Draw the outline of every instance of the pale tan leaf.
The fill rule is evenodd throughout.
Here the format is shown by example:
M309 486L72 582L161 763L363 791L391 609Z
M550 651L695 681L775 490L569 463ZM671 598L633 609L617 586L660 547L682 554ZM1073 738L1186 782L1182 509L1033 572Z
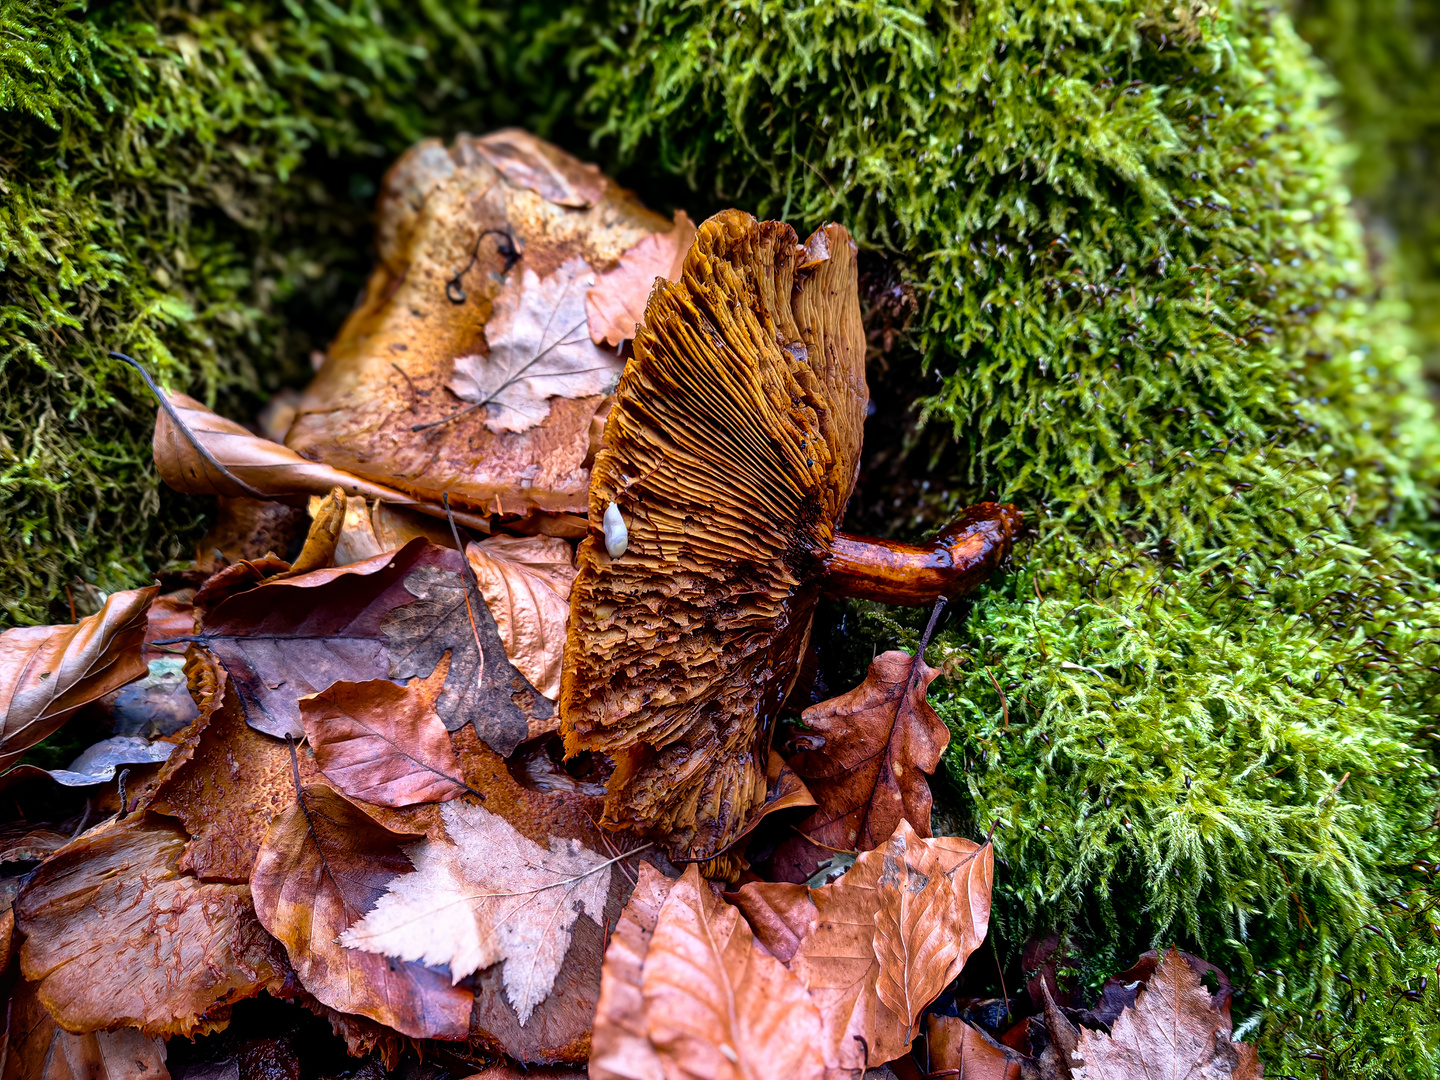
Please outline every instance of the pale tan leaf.
M612 861L572 841L552 838L548 849L524 836L505 819L479 806L450 802L441 808L449 840L427 840L407 850L416 873L399 876L365 917L341 935L344 946L435 966L448 965L454 982L495 963L504 962L504 988L522 1026L550 992L570 944L572 927L582 912L601 925L611 877Z
M113 593L99 612L72 625L13 628L0 635L0 770L14 763L26 750L58 729L80 707L147 674L147 666L142 653L147 627L147 610L159 586Z
M737 909L726 904L693 864L673 887L661 907L642 971L642 989L649 1038L668 1080L819 1080L826 1067L820 1050L821 1016L802 982L755 941L750 928Z
M515 185L532 190L547 200L558 205L582 209L593 205L603 197L608 181L596 166L580 162L552 145L521 129L510 128L499 130L474 140L473 145L485 160Z
M550 398L574 399L611 392L624 366L615 352L598 348L589 338L584 292L596 279L585 259L575 256L543 279L527 267L509 278L494 303L494 311L485 329L489 353L458 356L449 387L461 399L485 410L485 425L493 432L524 432L542 423L550 413Z
M653 936L661 908L674 883L644 861L639 865L637 884L611 936L604 957L599 1001L597 1006L589 1067L591 1080L663 1080L665 1073L659 1057L649 1040L642 986L643 965Z
M685 257L698 232L686 212L676 211L674 228L667 232L653 233L622 254L616 265L598 276L594 286L586 292L586 306L589 334L595 343L617 347L625 340L634 337L637 324L643 320L647 301L657 278L675 281L679 279Z
M567 542L553 537L496 537L468 547L466 553L511 662L543 695L552 700L558 699L569 610L569 592L574 579L573 550ZM558 715L552 714L548 725L530 732L531 739L559 727Z

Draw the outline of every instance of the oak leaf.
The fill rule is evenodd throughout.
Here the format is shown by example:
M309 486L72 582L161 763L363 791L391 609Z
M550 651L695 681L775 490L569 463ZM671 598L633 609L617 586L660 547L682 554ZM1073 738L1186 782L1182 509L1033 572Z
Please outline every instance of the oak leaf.
M661 907L640 975L648 1035L668 1080L685 1079L819 1080L825 1069L820 1047L821 1017L803 982L757 942L746 922L692 866L672 888Z
M202 882L179 871L186 837L180 828L143 812L92 829L56 852L36 872L15 903L17 927L25 936L20 965L25 978L39 983L38 998L67 1030L82 1032L130 1026L152 1035L193 1035L226 1026L229 1005L282 982L283 960L255 918L248 886Z
M547 849L519 832L502 817L474 804L451 802L441 808L448 840L427 840L407 850L416 872L397 877L370 912L340 937L346 946L436 966L448 965L453 982L493 964L503 963L505 992L523 1027L538 1004L548 996L569 949L572 927L582 912L600 926L610 888L613 861L575 842L553 837Z
M497 536L467 547L467 557L511 662L543 696L558 700L569 611L569 597L575 574L572 546L559 538ZM529 731L531 739L558 725L558 716L550 727Z
M807 737L823 737L823 746L794 754L789 763L806 784L818 805L816 811L796 827L803 836L784 841L772 863L777 877L800 882L812 875L828 849L869 851L887 841L903 818L919 836L929 837L932 800L926 773L933 773L948 742L950 733L927 702L926 691L938 672L902 651L889 651L875 658L863 683L847 693L807 708L802 715Z
M452 799L469 791L460 776L461 769L448 733L433 708L447 672L439 665L429 679L413 680L404 688L385 680L356 683L339 683L300 702L303 725L318 767L343 793L376 805L395 807Z
M436 710L447 729L452 732L469 722L485 743L504 756L510 754L522 741L553 729L554 706L512 665L489 607L464 578L459 552L431 549L434 557L405 576L405 587L415 600L390 612L381 623L389 648L388 674L391 679L427 678L447 652L450 660L444 688L436 701Z
M0 1043L0 1063L4 1080L169 1080L165 1042L132 1028L75 1035L61 1028L41 1003L36 992L37 984L22 982L10 991L6 1029Z
M485 328L489 353L457 356L449 386L459 399L486 410L486 426L493 432L523 432L543 422L549 414L551 397L576 398L611 392L624 366L617 353L599 348L589 339L585 291L596 279L586 260L576 255L543 279L526 266L518 278L509 278L495 300L493 313Z
M586 292L586 308L589 333L595 343L618 347L622 342L635 336L636 327L643 319L647 302L657 277L677 282L683 269L684 259L697 234L697 228L682 209L676 212L674 228L667 232L652 233L624 252L614 266L597 276L595 285Z
M402 847L413 838L391 832L324 784L303 785L290 806L269 825L251 877L256 913L266 929L284 945L299 980L320 1002L334 1009L371 1018L413 1038L464 1039L469 1029L473 995L420 964L391 961L381 955L345 947L338 938L382 897L388 883L412 869Z
M1258 1080L1262 1074L1255 1046L1232 1041L1227 994L1221 1008L1183 955L1174 947L1162 957L1132 1006L1122 1011L1108 1034L1085 1027L1080 1029L1073 1080L1144 1080L1161 1075L1182 1080Z
M29 748L57 730L80 707L147 674L142 651L147 628L146 612L159 587L150 587L110 594L100 611L72 625L22 627L0 632L0 770L14 763Z

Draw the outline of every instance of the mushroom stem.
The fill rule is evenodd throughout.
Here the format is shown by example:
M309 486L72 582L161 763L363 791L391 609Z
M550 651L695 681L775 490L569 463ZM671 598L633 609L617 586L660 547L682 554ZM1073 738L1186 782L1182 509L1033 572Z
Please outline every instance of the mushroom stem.
M1009 553L1024 516L1012 505L984 503L967 509L959 519L943 530L930 544L918 546L841 533L836 536L825 564L824 589L833 594L873 600L893 605L916 606L932 604L939 596L955 599L979 586Z

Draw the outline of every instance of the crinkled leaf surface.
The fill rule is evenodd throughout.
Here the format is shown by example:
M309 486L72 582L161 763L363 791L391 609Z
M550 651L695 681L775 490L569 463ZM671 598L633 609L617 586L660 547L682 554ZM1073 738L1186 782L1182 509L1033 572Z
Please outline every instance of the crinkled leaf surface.
M510 661L541 694L553 701L559 697L571 586L574 580L573 549L563 540L546 536L524 537L497 536L467 547L467 556ZM549 731L558 725L558 717L553 717ZM540 735L544 730L532 730L529 737Z

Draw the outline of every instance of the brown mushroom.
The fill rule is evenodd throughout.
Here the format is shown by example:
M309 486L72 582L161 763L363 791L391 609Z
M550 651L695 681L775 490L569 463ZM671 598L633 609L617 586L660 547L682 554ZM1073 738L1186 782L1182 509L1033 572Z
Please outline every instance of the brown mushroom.
M765 766L773 721L795 678L821 590L900 604L924 603L972 590L1004 559L1022 519L1014 507L976 506L929 547L898 545L836 533L856 478L867 400L855 246L844 227L829 224L800 246L791 227L730 210L703 223L677 282L656 283L593 468L589 507L590 535L580 544L561 692L562 729L568 754L600 750L615 758L603 823L666 837L677 857L709 858L736 838L765 797Z

